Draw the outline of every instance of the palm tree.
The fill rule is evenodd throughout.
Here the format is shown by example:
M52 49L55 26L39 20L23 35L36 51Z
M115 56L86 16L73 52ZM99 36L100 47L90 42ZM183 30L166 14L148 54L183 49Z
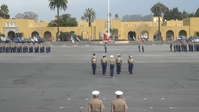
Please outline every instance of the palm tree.
M51 10L53 10L57 9L57 22L58 20L57 27L57 38L59 35L59 10L62 9L65 11L67 9L67 5L68 1L66 0L49 0L49 6Z
M199 17L199 8L198 8L195 14L195 17Z
M90 8L86 9L87 10L83 13L85 14L81 17L82 20L86 20L89 24L89 27L91 27L91 22L92 22L96 19L96 15L94 10L91 8Z
M6 15L7 16L9 12L8 7L8 6L4 4L2 5L1 6L1 10L0 11L4 19L5 17L6 19Z
M160 39L161 34L160 36L160 15L161 17L163 13L164 14L167 10L168 8L163 4L159 2L157 3L152 7L150 8L152 9L150 9L153 14L153 16L158 16L158 36Z
M112 15L109 11L109 17L113 16Z
M117 14L115 14L115 18L118 19L119 15Z

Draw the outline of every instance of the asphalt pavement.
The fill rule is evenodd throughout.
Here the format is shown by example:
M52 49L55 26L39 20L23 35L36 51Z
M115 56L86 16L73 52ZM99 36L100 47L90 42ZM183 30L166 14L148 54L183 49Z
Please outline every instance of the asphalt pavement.
M0 112L87 112L87 103L92 97L91 91L98 90L101 92L100 97L103 101L105 106L104 112L110 112L111 101L115 99L114 91L119 90L124 91L123 99L126 101L129 108L127 112L199 112L199 52L169 52L169 44L149 44L145 45L145 52L138 52L137 45L133 44L121 45L109 44L107 56L114 55L115 58L119 52L121 55L123 60L122 71L120 75L115 74L115 78L109 78L109 69L108 67L106 76L102 75L101 67L98 62L96 75L92 75L90 60L93 53L96 53L99 62L104 52L103 45L87 43L52 43L51 50L53 52L47 53L0 53ZM131 76L127 71L127 59L129 55L132 55L135 60L134 72Z

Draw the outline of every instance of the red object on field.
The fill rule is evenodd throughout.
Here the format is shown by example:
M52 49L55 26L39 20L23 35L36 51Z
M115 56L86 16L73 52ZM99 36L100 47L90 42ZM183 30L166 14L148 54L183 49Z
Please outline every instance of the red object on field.
M108 40L106 41L111 42L111 38L106 34L104 32L104 40Z

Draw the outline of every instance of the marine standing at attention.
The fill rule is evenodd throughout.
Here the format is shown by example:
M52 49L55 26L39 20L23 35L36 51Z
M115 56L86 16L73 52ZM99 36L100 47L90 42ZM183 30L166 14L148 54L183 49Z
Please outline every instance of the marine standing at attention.
M116 70L117 74L120 74L121 72L122 61L121 54L118 54L116 60Z
M105 54L103 54L103 56L101 60L102 72L103 75L107 74L106 73L107 65L108 61Z
M111 112L127 112L128 107L125 101L121 99L121 98L123 94L123 92L121 91L116 91L115 94L117 99L113 100L111 104Z
M130 74L133 74L134 62L134 60L132 56L130 54L128 61L128 70Z
M110 55L109 63L110 65L110 76L113 77L114 75L114 70L115 64L115 60L113 55Z
M105 42L104 45L105 53L107 53L107 42Z
M94 52L93 55L91 58L91 63L93 74L94 76L96 73L97 62L97 58Z
M101 101L98 97L100 93L99 91L94 91L92 92L93 96L93 99L89 101L88 106L88 112L103 112L104 106L103 101L102 103L102 99Z

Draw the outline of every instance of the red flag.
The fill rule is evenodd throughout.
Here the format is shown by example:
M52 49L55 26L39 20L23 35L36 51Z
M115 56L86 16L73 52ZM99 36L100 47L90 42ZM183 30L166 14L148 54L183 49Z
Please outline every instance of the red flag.
M104 40L108 40L106 41L111 42L111 38L106 34L104 32Z

